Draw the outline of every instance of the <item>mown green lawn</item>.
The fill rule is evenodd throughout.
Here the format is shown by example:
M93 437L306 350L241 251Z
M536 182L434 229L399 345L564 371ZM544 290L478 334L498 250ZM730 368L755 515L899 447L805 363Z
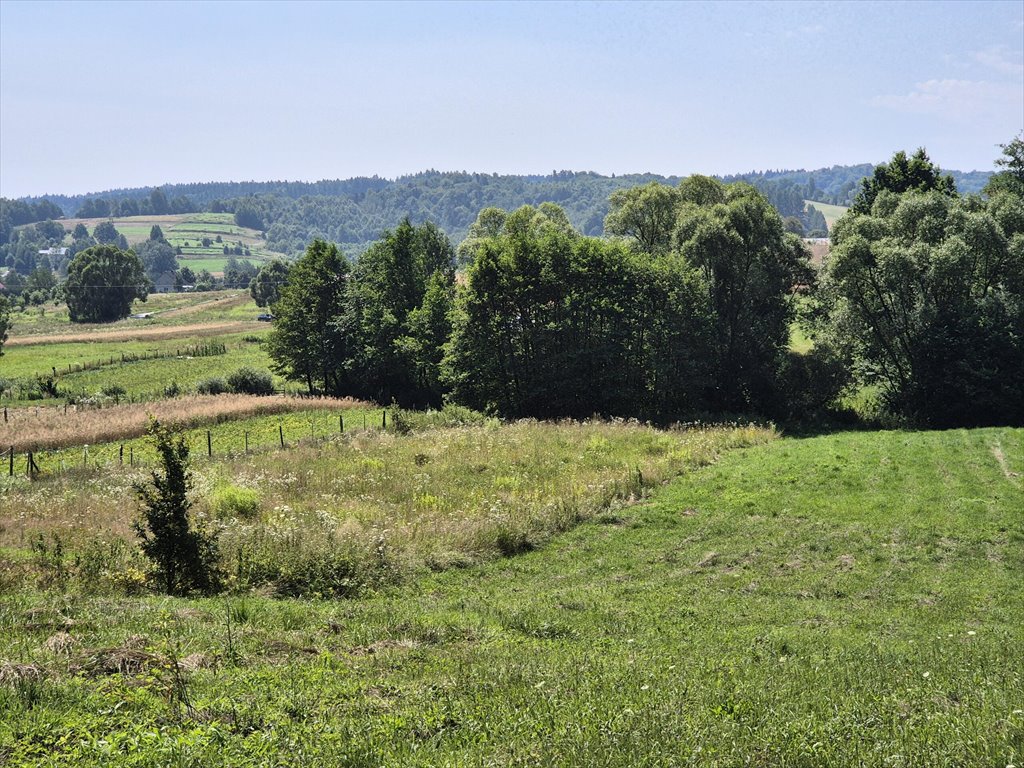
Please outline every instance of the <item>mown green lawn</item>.
M342 601L292 601L252 595L200 600L9 594L0 605L0 756L12 765L192 765L939 766L1008 766L1024 758L1024 491L1024 430L988 429L975 431L853 433L799 440L787 439L733 453L666 486L647 504L614 510L526 555L425 577L393 590Z

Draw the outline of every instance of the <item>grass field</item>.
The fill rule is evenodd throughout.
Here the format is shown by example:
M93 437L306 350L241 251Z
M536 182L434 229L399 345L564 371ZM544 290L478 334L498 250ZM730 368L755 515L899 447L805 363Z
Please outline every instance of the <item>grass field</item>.
M148 239L152 226L159 225L166 235L166 230L184 221L193 215L160 215L158 216L142 216L118 218L79 218L63 219L58 222L63 225L66 232L71 233L79 223L83 224L91 234L97 224L106 221L111 221L119 233L123 234L131 246Z
M108 533L94 532L91 554L76 561L44 541L30 552L7 520L2 538L9 595L0 606L0 753L10 765L275 765L920 766L1004 766L1019 763L1024 752L1024 520L1024 430L989 429L926 433L884 432L763 441L719 456L693 450L684 476L661 488L645 504L596 507L573 529L508 558L440 562L441 572L387 583L343 601L270 598L253 592L192 601L81 592L79 581L125 550ZM464 465L487 464L473 487L498 496L508 470L551 478L580 466L581 448L601 436L610 462L592 458L589 471L611 480L623 459L655 437L625 441L599 431L559 443L557 426L535 425L517 444L546 440L543 453L518 448L509 427L469 427L471 460L447 432L362 439L336 449L382 465L370 477L403 474L424 493L441 498L471 477ZM316 495L325 470L344 458L321 447L276 454L286 465L213 463L202 490L229 479L261 490L266 546L289 547L296 530L326 530L354 513ZM365 480L362 493L387 512L373 562L400 561L390 544L431 540L411 529L418 515L402 517L398 481ZM64 517L79 486L41 483L6 490L47 500L34 519L85 525ZM535 510L556 499L585 498L593 481L540 483ZM88 484L90 498L124 495L124 480ZM349 525L336 532L335 547L348 548L360 529ZM236 541L252 522L228 521L227 539ZM29 574L41 580L33 587L12 580ZM472 503L451 518L455 526L475 507ZM449 459L464 469L446 481ZM405 465L420 450L430 460ZM289 492L309 500L300 509Z
M254 320L259 310L246 292L226 291L201 294L158 294L135 304L135 310L153 313L149 320L127 320L106 324L73 324L68 321L66 307L49 308L42 314L34 310L13 315L14 326L0 363L0 378L14 385L0 387L0 404L21 407L52 403L65 400L25 400L25 392L35 390L37 377L51 377L56 369L55 384L63 394L77 398L95 395L107 385L116 384L132 399L160 399L168 386L175 383L184 392L193 391L198 382L209 377L224 377L243 366L267 370L271 362L259 342L269 330L269 325ZM205 355L210 347L223 346L223 353ZM284 387L285 381L275 377L275 387Z
M830 232L835 222L849 209L846 207L828 204L815 201L805 200L805 205L812 205L823 214Z
M22 344L51 343L54 337L63 335L83 339L152 329L202 323L209 324L233 321L250 321L253 328L259 328L254 319L261 311L246 291L232 289L212 292L151 294L146 301L136 301L132 308L132 314L147 313L153 316L143 321L130 318L110 323L71 323L66 305L47 305L13 313L11 318L13 323L5 349Z
M266 242L258 230L240 227L234 223L233 214L196 213L192 214L113 218L65 219L60 222L68 233L78 224L83 223L91 233L97 224L108 220L112 222L119 233L123 234L131 246L148 240L153 225L159 225L169 243L174 247L182 246L183 256L208 256L223 255L223 245L240 243L252 251L249 257L239 256L257 262L281 256L266 249ZM204 248L201 244L205 236L215 241L219 235L223 242ZM207 266L195 267L186 260L187 265L194 269L211 268Z

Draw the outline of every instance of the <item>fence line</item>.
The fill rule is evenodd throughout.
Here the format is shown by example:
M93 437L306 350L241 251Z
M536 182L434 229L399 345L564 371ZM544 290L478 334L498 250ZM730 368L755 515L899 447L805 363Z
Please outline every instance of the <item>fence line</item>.
M221 454L215 455L212 430L206 429L207 460L231 459L241 455L248 455L286 449L319 442L333 442L345 434L344 415L339 413L337 434L325 432L318 436L315 431L315 420L310 419L310 436L287 440L282 422L278 424L278 437L277 446L273 443L251 446L248 429L243 432L243 449L241 454L228 450ZM31 480L38 479L44 473L38 462L40 451L25 451L25 475ZM112 447L118 445L116 461L112 459L101 464L97 457L92 465L97 469L124 466L125 443L107 443L102 445ZM6 456L8 463L8 477L16 476L15 463L16 454L13 444L0 453L0 459ZM366 413L363 414L363 432L387 432L387 411L382 409L380 427L367 427ZM128 466L132 468L147 466L142 461L134 459L134 445L128 445ZM89 445L83 445L81 470L86 471L91 469L90 462ZM59 458L55 474L60 475L73 471L77 464L68 467L63 458ZM195 446L189 443L190 454L194 452ZM65 452L71 449L56 449Z

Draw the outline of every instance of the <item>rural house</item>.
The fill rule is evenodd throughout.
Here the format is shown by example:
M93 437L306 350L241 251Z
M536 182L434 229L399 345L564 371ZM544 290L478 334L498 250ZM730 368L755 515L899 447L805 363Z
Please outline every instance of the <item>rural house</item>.
M175 291L175 274L170 271L166 271L157 277L155 281L155 293L167 293Z

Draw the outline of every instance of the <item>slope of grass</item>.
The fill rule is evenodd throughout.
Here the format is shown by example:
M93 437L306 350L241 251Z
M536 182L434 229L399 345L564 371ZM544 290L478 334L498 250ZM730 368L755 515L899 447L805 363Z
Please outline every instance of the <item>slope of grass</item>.
M805 205L812 205L821 212L825 219L829 230L831 230L835 222L845 214L848 208L846 207L808 200L805 200Z
M1024 471L1024 430L991 429L937 433L864 433L778 442L728 454L712 467L690 472L644 505L617 509L523 556L421 578L405 586L342 602L276 600L250 595L201 600L65 596L21 590L0 605L0 754L12 765L288 765L889 766L1018 765L1024 752L1024 519L1020 472Z

